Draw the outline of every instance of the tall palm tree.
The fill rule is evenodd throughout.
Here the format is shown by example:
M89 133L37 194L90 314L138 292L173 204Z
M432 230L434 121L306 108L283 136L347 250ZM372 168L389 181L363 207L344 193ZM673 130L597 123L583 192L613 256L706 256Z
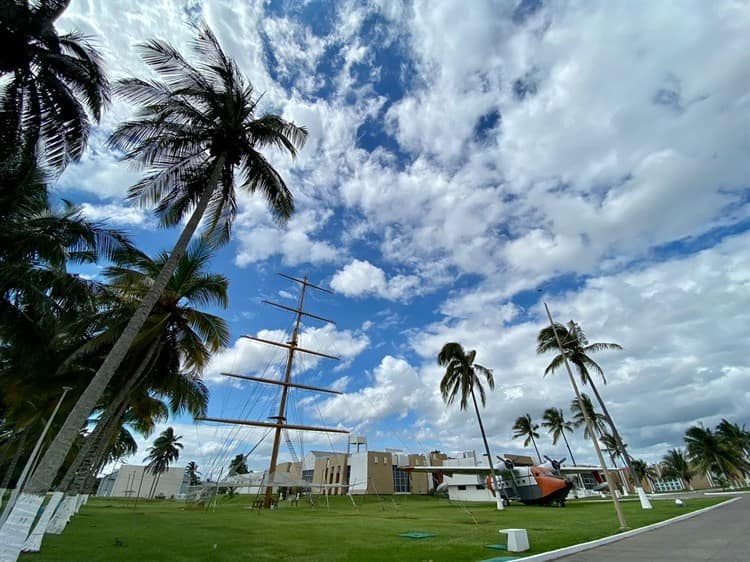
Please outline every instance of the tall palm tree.
M78 465L72 465L61 486L64 490L72 480L71 471L91 471L95 454L89 448L97 444L107 446L108 440L99 440L99 435L110 423L119 426L130 396L144 392L167 399L173 414L187 412L196 417L204 415L208 401L208 391L199 377L212 355L227 347L229 339L228 327L222 318L202 311L197 307L210 305L227 306L228 280L222 275L213 274L206 271L211 254L209 247L199 243L192 246L179 262L171 279L151 313L139 339L145 342L139 347L149 350L139 352L137 343L129 353L139 365L136 371L128 370L124 380L114 379L114 387L118 389L115 397L110 396L104 414L79 454ZM122 303L137 302L146 293L168 258L164 252L155 260L140 251L132 249L115 253L115 264L105 270L104 275L110 282L109 290L116 293ZM112 333L122 329L122 324L114 323L112 328L89 346L94 349L113 340ZM102 457L104 451L98 450L98 457Z
M251 193L260 192L269 203L273 214L279 220L286 220L293 212L293 197L282 178L258 150L275 146L294 156L306 139L306 130L275 115L256 116L257 97L234 63L222 50L212 32L205 26L198 31L194 49L201 62L200 68L193 67L170 45L155 40L140 47L145 61L164 79L160 82L129 79L120 82L116 90L127 100L142 106L136 119L121 125L110 138L110 145L147 170L148 175L131 189L131 197L141 203L157 203L156 209L165 225L175 225L193 211L161 272L62 427L53 444L47 451L28 487L31 493L44 494L78 433L116 372L166 286L204 215L208 211L207 232L216 243L227 241L236 212L235 179L240 179L240 188Z
M43 143L45 162L58 172L70 161L79 159L87 143L89 128L89 121L86 110L98 121L102 110L108 103L110 94L108 82L101 67L100 57L86 36L76 32L59 35L55 28L56 21L69 4L69 0L41 0L33 3L26 0L5 0L0 11L0 43L3 47L0 57L0 78L4 78L0 92L0 164L7 165L15 158L29 152L34 153L38 142Z
M572 462L574 466L577 465L566 437L565 432L573 433L573 423L569 421L565 420L563 410L559 408L547 408L543 414L543 420L541 424L552 436L554 446L558 441L561 436L564 441Z
M573 364L578 371L583 385L589 384L592 389L604 415L605 419L611 430L611 434L618 443L618 447L625 452L623 457L633 482L637 482L637 476L634 472L629 454L624 449L620 435L610 414L591 376L590 370L599 375L606 385L606 379L600 365L590 357L591 353L607 350L622 350L619 344L602 342L590 343L580 325L571 320L566 327L556 323L554 331L552 326L543 328L540 332L537 339L537 353L540 354L552 351L557 354L550 363L545 370L545 375L553 372L564 365L564 356L560 354L557 340L555 336L555 330L560 338L565 356L569 363Z
M451 342L444 345L438 355L438 364L446 369L440 384L441 396L448 407L460 396L459 406L462 411L467 408L470 396L474 407L488 460L499 508L502 504L501 492L494 469L493 460L489 447L478 405L476 395L478 395L483 407L486 403L486 395L480 377L484 378L490 391L494 389L494 378L491 370L474 362L476 355L476 350L465 351L461 344L455 342Z
M689 459L697 468L706 473L722 477L731 484L736 476L744 470L748 470L748 464L739 452L710 429L700 425L690 427L686 432L684 438Z
M594 432L598 434L593 437L600 436L606 432L606 424L604 415L597 411L590 397L586 393L581 393L581 401L585 410L592 422ZM581 408L578 400L573 398L570 408L573 414L573 424L575 428L584 427L584 438L589 440L590 436L589 429L586 423L584 411Z
M167 471L170 463L178 460L183 445L179 442L182 436L176 436L172 427L167 427L155 440L153 445L149 450L149 454L144 460L149 461L146 470L155 476L149 494L151 498L156 491L161 474Z
M694 476L694 472L689 462L685 451L681 449L670 449L662 460L662 477L670 479L682 479L691 491L693 489L691 483Z
M533 422L529 413L518 417L515 421L513 428L514 431L513 438L526 437L523 444L526 448L530 442L532 443L538 457L540 465L543 462L534 438L539 438L539 434L536 430L540 427Z

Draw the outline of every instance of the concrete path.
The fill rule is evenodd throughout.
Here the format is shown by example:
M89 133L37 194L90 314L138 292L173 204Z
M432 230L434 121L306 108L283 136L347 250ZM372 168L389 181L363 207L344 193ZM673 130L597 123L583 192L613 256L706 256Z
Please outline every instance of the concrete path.
M573 562L638 562L673 561L685 562L702 561L747 562L750 558L750 497L745 496L739 500L695 517L593 549L563 557L557 560Z

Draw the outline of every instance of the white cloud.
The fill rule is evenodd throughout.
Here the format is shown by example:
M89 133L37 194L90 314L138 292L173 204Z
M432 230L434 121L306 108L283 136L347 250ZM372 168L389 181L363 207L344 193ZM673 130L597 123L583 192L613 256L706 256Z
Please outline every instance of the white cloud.
M414 295L419 294L421 290L419 277L414 276L396 275L387 280L383 270L366 261L356 259L335 273L330 283L331 287L336 291L347 296L367 296L372 295L391 300L406 300Z
M145 226L149 224L149 219L143 210L132 206L124 206L118 203L114 203L99 205L95 205L88 203L84 203L80 206L83 213L88 219L96 221L104 221L110 225L124 225Z

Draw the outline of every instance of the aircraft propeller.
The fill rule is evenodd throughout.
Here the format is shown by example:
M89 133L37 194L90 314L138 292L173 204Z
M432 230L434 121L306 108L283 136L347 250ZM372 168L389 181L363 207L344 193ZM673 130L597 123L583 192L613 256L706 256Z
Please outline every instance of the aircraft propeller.
M563 463L567 460L565 457L560 460L557 460L553 459L546 455L544 455L544 458L548 461L549 461L552 467L555 471L560 472L560 469Z

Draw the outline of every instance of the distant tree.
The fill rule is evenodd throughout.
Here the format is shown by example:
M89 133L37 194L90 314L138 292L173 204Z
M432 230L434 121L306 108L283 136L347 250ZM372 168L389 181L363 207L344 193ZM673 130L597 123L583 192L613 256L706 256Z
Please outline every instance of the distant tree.
M194 461L190 461L185 468L185 474L188 480L188 484L191 486L196 486L201 483L200 474L197 463Z
M539 438L539 434L536 430L540 427L538 424L533 423L531 416L528 413L518 417L515 422L513 428L514 431L513 438L525 437L523 444L526 448L530 442L532 443L538 457L540 465L543 462L534 438Z
M153 445L149 450L149 455L143 460L150 461L146 467L146 471L151 472L155 477L148 496L151 498L156 491L161 474L167 471L170 463L179 459L180 450L184 447L179 441L183 436L176 436L172 427L167 427L155 440Z
M553 441L553 445L556 445L561 436L564 441L572 462L575 467L576 463L571 449L565 435L565 431L573 433L573 423L569 421L565 420L563 410L559 408L547 408L543 414L543 420L540 424L552 435Z
M483 407L486 402L485 390L480 379L480 375L485 379L490 390L494 389L494 378L491 370L481 365L474 363L476 356L476 350L465 351L461 344L455 342L451 342L444 345L438 355L438 364L446 369L440 384L440 388L443 400L449 406L460 396L459 406L461 410L466 410L470 396L474 406L490 469L495 485L496 494L500 494L494 469L492 456L489 448L478 405L476 395L478 394Z
M614 468L618 468L616 461L618 457L622 459L625 453L624 447L628 447L624 443L622 449L617 441L611 434L605 432L601 434L600 439L603 448L611 458Z
M582 392L581 399L585 410L593 424L595 433L600 436L606 432L606 423L603 414L597 412L590 397L586 394ZM584 439L590 438L589 430L585 421L585 416L581 408L577 399L573 399L570 407L573 414L573 424L576 428L584 426Z
M649 484L649 488L653 491L653 479L657 478L658 475L654 467L650 466L642 459L633 459L632 463L635 473L639 480L639 483L645 480Z
M669 479L682 479L691 491L693 489L691 483L694 476L694 472L689 462L685 451L681 449L670 449L662 460L662 477Z
M242 454L237 454L232 460L229 467L229 475L238 474L247 474L249 471L246 462L246 457Z

